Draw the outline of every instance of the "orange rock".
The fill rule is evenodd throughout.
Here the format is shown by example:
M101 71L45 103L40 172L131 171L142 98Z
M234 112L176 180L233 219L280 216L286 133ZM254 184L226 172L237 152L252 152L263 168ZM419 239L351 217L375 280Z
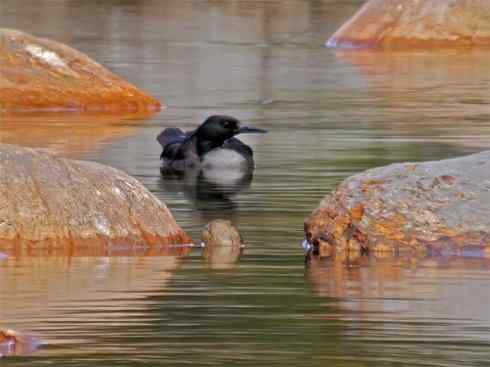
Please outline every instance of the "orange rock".
M150 193L135 179L116 169L96 163L70 160L43 152L0 143L0 172L9 172L0 176L0 246L0 250L15 250L45 247L50 248L82 248L109 247L117 249L126 246L160 246L172 244L188 244L192 242L176 223L167 207Z
M418 47L465 47L481 45L490 45L490 24L488 20L490 16L490 1L484 0L370 0L346 23L329 39L326 46L343 48L370 47L397 48Z
M364 207L363 205L358 203L358 204L354 206L351 210L351 215L353 220L358 221L360 221L361 220L364 213Z
M306 239L313 245L323 238L327 238L337 246L355 240L362 250L368 249L381 256L387 253L409 253L415 256L424 252L438 253L442 251L460 252L467 248L488 250L484 247L490 243L490 219L488 212L490 197L486 184L490 179L490 171L484 169L490 160L490 150L476 154L446 160L418 163L414 170L412 163L403 163L372 169L346 179L333 194L329 194L305 221L305 229ZM369 191L364 190L366 182L383 181L384 185L370 185ZM362 219L358 221L360 205L363 209ZM436 181L446 184L432 184Z
M202 246L204 245L203 257L207 260L208 265L211 269L218 270L228 270L233 269L241 256L243 247L244 247L242 237L236 228L227 220L222 220L218 219L208 223L206 227L201 233Z
M325 241L321 240L319 240L318 243L318 252L320 257L328 257L332 256L335 252L335 248L332 245Z
M15 332L13 330L7 329L5 330L0 330L0 344L5 343L14 343L17 341L17 337Z
M392 246L388 244L380 243L378 244L376 244L373 248L375 256L380 257L384 257L388 256L388 257L393 254L394 250Z
M157 110L161 107L159 102L109 71L83 54L65 45L45 39L37 38L18 31L6 29L0 29L0 111L39 110L128 111L136 111Z

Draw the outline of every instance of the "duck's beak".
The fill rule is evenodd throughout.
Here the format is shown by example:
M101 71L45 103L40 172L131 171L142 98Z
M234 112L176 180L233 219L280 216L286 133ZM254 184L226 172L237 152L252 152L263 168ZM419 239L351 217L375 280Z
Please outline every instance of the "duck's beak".
M239 131L238 129L238 134L251 133L267 133L267 131L262 129L252 127L244 126L240 126Z

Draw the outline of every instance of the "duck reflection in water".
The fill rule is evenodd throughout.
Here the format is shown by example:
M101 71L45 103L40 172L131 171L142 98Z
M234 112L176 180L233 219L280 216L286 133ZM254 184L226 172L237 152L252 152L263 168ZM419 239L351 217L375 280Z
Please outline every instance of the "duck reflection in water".
M160 157L162 161L161 173L163 178L162 185L168 191L183 191L188 197L199 205L204 204L200 209L220 207L231 208L235 206L232 196L249 187L253 177L254 166L253 150L234 136L239 134L250 133L263 133L267 132L261 129L245 126L234 117L222 115L215 115L206 119L196 130L185 132L178 128L168 128L162 131L157 138L163 149Z

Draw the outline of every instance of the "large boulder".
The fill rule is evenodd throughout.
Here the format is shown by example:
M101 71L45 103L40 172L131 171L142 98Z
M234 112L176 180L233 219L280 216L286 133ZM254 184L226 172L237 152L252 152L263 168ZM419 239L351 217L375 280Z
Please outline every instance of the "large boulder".
M427 252L451 250L459 252L469 250L481 251L482 255L488 254L490 243L490 150L480 153L460 158L429 162L396 164L369 170L346 179L333 194L327 196L305 222L305 231L307 240L323 253L329 254L333 251L343 250L384 252L395 253L404 251Z
M370 0L346 23L327 41L327 46L348 48L357 47L404 47L463 46L490 45L490 2L486 0Z
M0 111L25 110L104 110L108 111L147 110L153 110L161 108L159 102L111 72L85 55L67 46L50 40L38 38L18 31L6 29L0 29Z
M48 153L0 143L0 251L50 246L67 248L111 246L161 246L172 244L188 244L192 241L177 225L167 207L146 190L137 180L116 169L96 163L64 159Z

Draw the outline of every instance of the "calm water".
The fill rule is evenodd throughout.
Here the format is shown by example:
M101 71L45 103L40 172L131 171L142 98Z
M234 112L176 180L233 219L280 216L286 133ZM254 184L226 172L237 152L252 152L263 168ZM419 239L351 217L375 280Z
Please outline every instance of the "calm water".
M0 261L0 324L38 337L46 344L35 353L2 360L1 366L178 366L182 365L313 366L486 366L490 357L490 261L483 259L366 259L360 267L350 268L317 261L305 270L300 243L304 219L322 197L347 176L367 168L399 161L440 159L478 151L490 145L490 51L462 51L379 53L337 53L322 46L326 39L362 2L358 0L206 1L109 0L101 1L27 1L1 0L0 26L16 28L71 44L162 100L168 109L144 121L135 117L38 115L0 117L0 141L50 149L71 157L93 160L116 166L135 176L170 207L180 225L197 239L204 224L215 218L230 218L240 229L248 245L240 262L226 267L202 259L199 249L182 259L171 257L64 258L36 256ZM160 178L156 135L167 126L193 127L211 113L229 113L255 126L270 130L269 134L244 138L255 148L257 167L252 181L227 190L200 182L167 180Z

